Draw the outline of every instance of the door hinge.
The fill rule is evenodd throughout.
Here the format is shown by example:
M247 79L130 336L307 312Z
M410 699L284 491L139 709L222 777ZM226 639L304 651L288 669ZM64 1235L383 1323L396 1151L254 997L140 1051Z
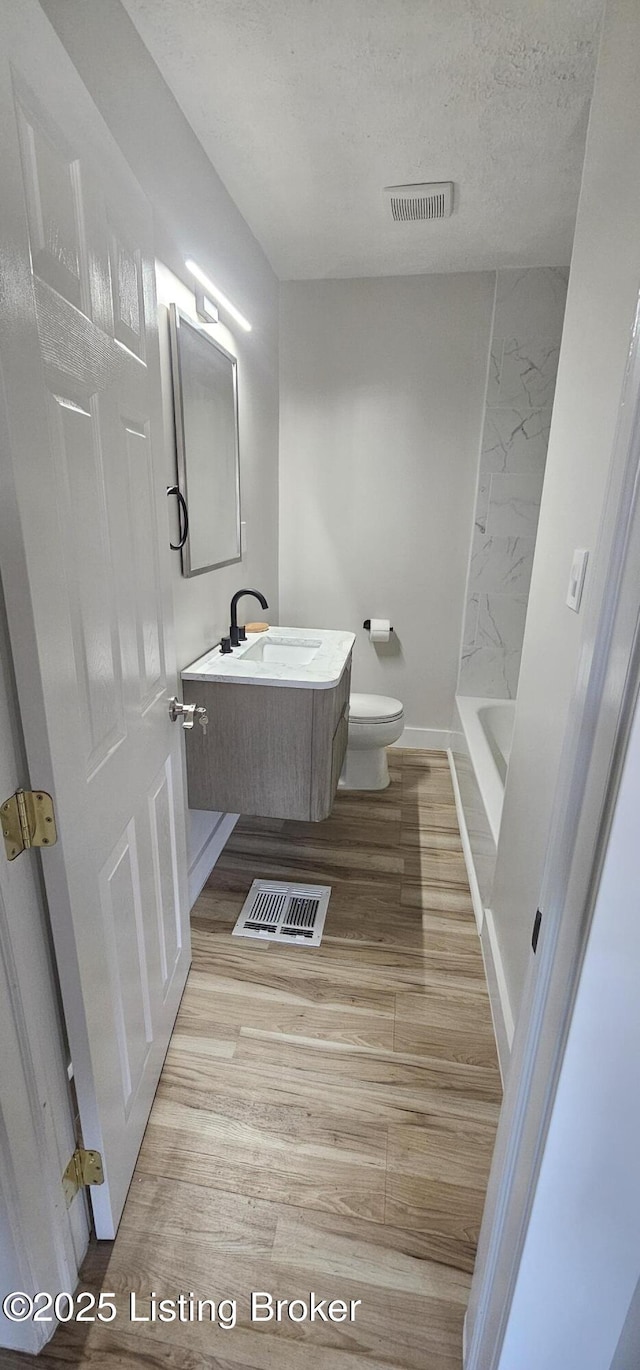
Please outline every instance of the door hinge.
M533 926L531 943L534 954L536 954L538 942L542 918L542 913L539 908L536 912Z
M104 1181L102 1158L98 1151L78 1147L73 1154L66 1168L62 1178L62 1184L66 1202L68 1208L80 1188L89 1185L101 1185Z
M19 789L1 804L0 811L6 856L10 862L24 851L31 848L51 846L57 842L57 835L53 803L51 796L43 790L30 791Z

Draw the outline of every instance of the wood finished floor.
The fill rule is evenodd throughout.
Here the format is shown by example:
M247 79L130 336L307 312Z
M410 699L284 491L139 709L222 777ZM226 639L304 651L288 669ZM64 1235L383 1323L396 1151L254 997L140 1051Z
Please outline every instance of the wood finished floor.
M92 1250L85 1270L86 1288L115 1290L122 1311L117 1326L63 1327L37 1363L44 1370L62 1366L209 1370L460 1370L462 1326L501 1096L490 1011L445 753L395 751L391 755L392 784L381 794L339 794L331 817L322 824L242 819L193 911L193 964L117 1239ZM249 885L255 877L296 878L333 885L323 944L316 950L232 940L230 934ZM238 1326L228 1332L206 1324L129 1324L125 1312L127 1290L146 1296L151 1288L166 1297L193 1289L198 1296L238 1298ZM248 1325L249 1291L265 1289L282 1298L321 1297L363 1300L353 1324ZM5 1369L31 1362L0 1352Z

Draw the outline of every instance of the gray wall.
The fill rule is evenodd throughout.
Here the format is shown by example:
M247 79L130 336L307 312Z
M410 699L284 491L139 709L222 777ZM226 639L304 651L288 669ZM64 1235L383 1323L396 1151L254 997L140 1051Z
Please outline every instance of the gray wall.
M640 1277L630 1303L624 1325L610 1370L632 1370L640 1364Z
M589 594L624 375L640 284L640 140L638 136L638 72L640 68L640 12L636 0L613 0L608 9L591 112L554 407L522 658L512 756L508 775L493 894L493 913L514 1015L518 1011L530 949L530 934L539 894L550 816L564 733L578 665L583 618L566 607L565 600L574 548L592 549L584 596Z
M568 268L545 268L498 271L489 371L466 598L465 617L458 689L464 695L504 698L516 698L529 589L546 458L566 296Z
M243 583L255 581L266 594L277 622L278 358L278 282L264 254L206 156L119 0L40 0L154 209L157 257L190 287L192 282L184 267L184 257L193 256L253 324L250 335L231 325L238 360L243 516L246 523L246 555L242 564L216 570L187 581L181 578L179 554L172 556L178 664L182 668L218 640L228 621L230 594ZM171 431L167 432L167 475L173 476L174 461Z
M408 727L449 730L457 675L465 582L488 359L494 284L492 273L471 274L289 283L282 287L281 334L281 401L280 596L283 622L348 628L357 633L353 688L396 696L404 702ZM375 649L361 629L368 616L390 618L397 635L390 648Z

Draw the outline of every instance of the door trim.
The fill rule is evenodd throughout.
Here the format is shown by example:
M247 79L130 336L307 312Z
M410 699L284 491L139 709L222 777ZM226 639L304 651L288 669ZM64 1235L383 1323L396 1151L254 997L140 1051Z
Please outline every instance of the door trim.
M570 1024L640 682L640 297L637 304L622 392L602 524L592 571L592 589L586 608L581 651L553 807L540 900L544 921L537 957L531 957L497 1137L466 1324L467 1344L464 1370L497 1370L525 1239Z
M13 1289L28 1292L74 1290L89 1240L89 1215L84 1195L79 1195L67 1210L60 1177L76 1141L66 1069L66 1057L51 946L47 933L48 917L39 870L40 856L35 851L25 853L9 866L0 852L0 1033L3 1043L0 1071L0 1215L9 1230L4 1246L3 1295ZM0 653L6 669L0 671L0 727L3 734L0 775L4 784L6 771L12 770L11 781L28 782L3 600L0 589ZM57 1324L11 1323L0 1313L0 1345L36 1355L50 1337Z

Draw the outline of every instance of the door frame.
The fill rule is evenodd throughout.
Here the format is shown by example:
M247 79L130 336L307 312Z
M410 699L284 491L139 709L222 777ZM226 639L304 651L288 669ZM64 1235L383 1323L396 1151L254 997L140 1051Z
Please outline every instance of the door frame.
M551 817L540 900L543 917L537 955L531 958L512 1053L494 1153L465 1328L464 1370L498 1370L500 1357L553 1108L633 718L640 687L640 298L638 298L623 382L607 490L584 621L581 649Z
M79 1192L67 1210L62 1187L62 1174L75 1146L75 1128L67 1071L68 1060L38 852L25 852L9 867L0 849L0 1030L4 1046L1 1065L0 1128L0 1220L5 1231L3 1273L10 1291L74 1291L89 1240L89 1209L83 1190ZM20 713L2 593L0 585L0 728L0 776L3 784L30 786L24 752ZM10 1322L0 1313L0 1346L36 1354L51 1337L57 1323Z

